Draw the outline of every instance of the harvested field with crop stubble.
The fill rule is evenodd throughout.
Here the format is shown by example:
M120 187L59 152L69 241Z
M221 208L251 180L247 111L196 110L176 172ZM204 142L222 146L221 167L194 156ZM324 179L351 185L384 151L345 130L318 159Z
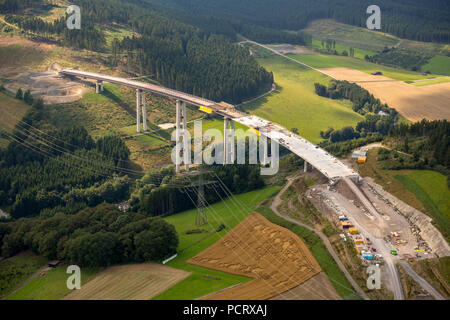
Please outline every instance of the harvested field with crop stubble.
M216 270L254 278L256 280L203 297L203 299L220 300L259 300L270 299L298 286L321 272L321 268L300 238L290 231L270 222L261 215L254 212L219 241L188 261L189 263Z
M340 80L345 80L356 83L368 91L383 102L394 108L403 116L407 119L414 122L424 119L433 120L445 119L450 120L450 82L441 83L437 84L419 87L408 84L401 81L396 81L388 77L371 75L360 71L348 68L326 68L321 70L335 77Z
M148 300L161 293L187 277L191 274L185 271L153 263L146 263L142 264L128 265L110 267L99 274L80 289L72 292L63 299L69 300Z

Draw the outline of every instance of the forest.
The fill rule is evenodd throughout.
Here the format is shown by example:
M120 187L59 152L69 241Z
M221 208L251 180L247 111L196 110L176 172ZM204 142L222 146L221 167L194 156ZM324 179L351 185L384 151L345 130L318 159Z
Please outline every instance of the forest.
M390 137L397 141L401 141L400 147L403 152L413 154L415 158L422 158L426 164L435 165L439 165L447 169L450 169L450 123L446 120L441 120L429 121L425 119L419 122L408 124L403 123L399 124L390 132L389 137Z
M409 51L400 50L396 48L385 48L382 51L372 56L365 55L365 60L371 62L378 63L391 66L399 66L405 69L409 70L416 71L420 70L422 65L426 64L432 56L418 53L414 53Z
M349 99L353 104L353 110L365 116L365 119L357 123L356 128L350 127L346 127L336 130L331 127L319 133L324 140L319 145L327 150L337 156L341 156L345 155L353 149L369 143L382 140L382 137L388 135L395 127L398 121L398 112L386 104L383 104L366 90L358 85L347 81L331 80L328 87L315 82L315 91L317 95L334 99Z
M147 217L138 213L124 213L120 211L113 205L104 203L92 208L86 208L74 214L68 215L60 213L50 217L24 218L6 223L0 223L0 254L6 258L25 250L30 250L49 259L61 259L71 264L75 264L81 267L101 267L119 263L153 261L160 261L174 254L178 245L178 236L174 227L158 217Z
M282 0L276 1L266 0L243 1L239 0L146 0L146 2L156 3L171 8L197 14L207 14L227 19L279 30L299 30L305 28L312 20L330 18L340 22L361 27L366 27L366 21L369 16L366 12L368 6L375 4L380 7L382 20L382 32L390 33L402 38L423 41L441 42L446 43L450 42L450 3L445 0L431 0L427 1L413 0L394 1L390 0L379 0L375 3L369 0L347 0L343 1L325 0Z

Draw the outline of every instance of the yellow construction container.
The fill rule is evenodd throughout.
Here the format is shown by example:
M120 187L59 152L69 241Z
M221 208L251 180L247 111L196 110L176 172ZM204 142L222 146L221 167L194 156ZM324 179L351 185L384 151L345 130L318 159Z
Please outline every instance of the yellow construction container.
M213 112L214 111L210 108L204 106L200 106L199 110L209 114L212 114Z
M362 157L358 157L357 162L357 163L361 164L366 163L367 159L367 157L365 156L360 156Z
M364 237L362 235L358 234L357 234L353 236L352 237L355 244L364 244L365 242Z
M355 244L355 249L358 254L362 254L360 253L365 250L365 247L363 245L359 244Z
M353 227L350 227L352 228L348 228L350 229L348 230L350 234L358 234L359 233L357 228Z

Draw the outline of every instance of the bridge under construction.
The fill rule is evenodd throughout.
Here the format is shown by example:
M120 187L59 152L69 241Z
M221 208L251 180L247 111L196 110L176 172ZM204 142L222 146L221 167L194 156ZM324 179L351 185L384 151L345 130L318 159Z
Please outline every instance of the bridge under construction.
M191 149L185 144L189 143L187 136L187 129L186 104L199 107L200 111L210 114L216 114L224 117L224 127L229 134L225 134L224 149L224 163L234 163L234 123L236 122L250 128L256 135L266 137L265 142L267 151L267 140L271 139L271 144L278 143L305 160L305 171L311 166L318 170L330 180L336 181L346 177L356 181L360 178L357 173L332 155L298 135L277 124L253 115L249 115L236 110L234 106L224 103L219 103L179 91L152 84L124 78L73 69L62 69L59 75L77 77L96 81L96 93L103 92L103 83L108 82L136 89L136 120L137 132L147 131L146 114L146 101L145 96L146 92L165 96L176 100L176 146L183 145L183 149L179 147L178 154L183 153L183 160L186 170L189 170L188 153L182 151ZM176 163L177 170L179 173L181 163Z

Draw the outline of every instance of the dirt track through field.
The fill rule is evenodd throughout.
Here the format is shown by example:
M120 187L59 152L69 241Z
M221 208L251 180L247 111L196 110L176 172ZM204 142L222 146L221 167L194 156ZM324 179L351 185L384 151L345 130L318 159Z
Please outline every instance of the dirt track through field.
M153 263L144 263L143 264L116 266L110 267L96 276L79 290L74 291L65 297L64 300L149 300L166 290L191 274L185 271Z
M340 80L345 80L356 83L367 90L377 98L383 102L396 109L402 116L411 121L419 121L424 118L430 120L446 119L450 121L450 82L441 83L432 85L417 87L401 81L397 81L387 77L371 75L354 69L346 68L325 68L320 70Z
M297 287L321 272L321 268L306 246L297 235L288 230L270 222L258 213L253 213L216 243L188 261L189 263L212 269L253 278L250 282L204 297L203 299L218 300L260 300L269 299ZM333 296L323 298L333 299Z

